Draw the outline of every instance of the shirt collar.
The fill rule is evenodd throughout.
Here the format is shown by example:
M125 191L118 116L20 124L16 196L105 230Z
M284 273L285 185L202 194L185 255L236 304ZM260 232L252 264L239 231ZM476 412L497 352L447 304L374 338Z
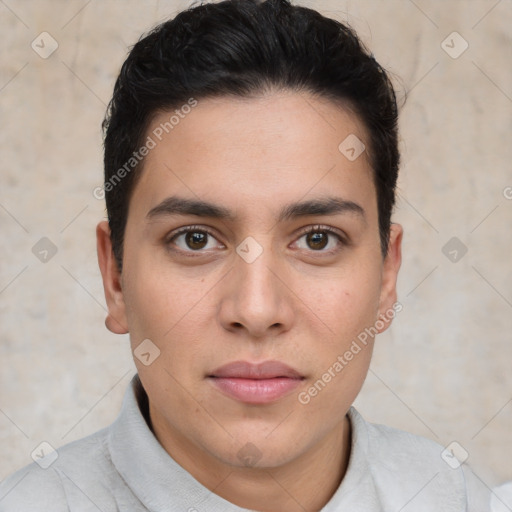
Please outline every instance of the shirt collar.
M113 464L132 491L146 508L151 511L173 510L180 511L197 510L197 512L239 512L245 510L232 504L209 490L195 479L185 470L166 452L148 427L137 402L136 395L138 376L136 375L132 380L124 398L120 414L110 428L108 439L108 444Z
M368 433L366 426L366 422L353 406L347 411L351 427L351 450L347 470L339 487L321 512L336 512L340 510L363 510L367 512L383 512L379 500L368 457L369 444Z

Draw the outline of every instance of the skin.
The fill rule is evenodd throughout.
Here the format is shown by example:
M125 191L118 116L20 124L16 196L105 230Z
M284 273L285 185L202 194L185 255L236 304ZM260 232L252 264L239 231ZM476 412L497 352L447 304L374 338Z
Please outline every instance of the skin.
M366 142L366 132L356 116L338 105L302 93L279 91L248 99L224 98L202 100L146 157L144 169L131 198L125 236L123 270L119 273L113 255L108 224L104 221L97 226L98 255L109 313L106 324L116 334L129 332L133 351L144 339L150 339L162 353L149 367L134 359L150 403L150 415L155 435L169 454L207 488L239 506L262 511L317 511L327 503L345 475L350 453L350 424L346 415L366 378L374 342L370 341L306 406L298 401L298 394L314 385L365 328L372 326L396 301L396 281L401 259L402 227L393 223L387 257L382 257L379 236L376 192L366 152L351 163L337 148L350 133ZM216 368L238 359L255 363L276 359L296 369L304 378L296 390L270 404L246 404L222 394L208 377ZM231 210L233 219L218 219L206 216L164 214L147 217L149 212L170 196L207 201ZM333 197L359 204L364 214L349 210L327 215L315 214L279 220L280 209L291 203ZM186 226L213 233L204 248L190 247L184 234L171 240L177 229ZM235 250L250 235L264 252L249 264ZM259 456L248 466L238 454L251 442ZM147 134L170 117L168 112L155 116ZM311 227L317 233L316 245L302 231ZM324 234L327 226L342 236Z

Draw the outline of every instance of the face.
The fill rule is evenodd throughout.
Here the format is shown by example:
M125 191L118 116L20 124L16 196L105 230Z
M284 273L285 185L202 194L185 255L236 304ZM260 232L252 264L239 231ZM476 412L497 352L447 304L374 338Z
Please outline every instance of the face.
M116 272L106 224L98 226L98 244L112 331L129 332L133 351L140 354L145 339L143 362L135 357L138 373L149 397L151 418L156 435L169 452L182 450L203 459L233 466L253 465L270 468L295 460L319 446L342 427L347 411L364 383L374 342L372 338L355 350L352 342L391 308L396 299L395 285L400 259L400 227L393 225L388 256L383 260L379 236L376 192L366 152L354 160L338 149L343 140L354 135L368 146L365 130L353 114L329 102L297 93L280 92L253 99L204 99L160 141L152 135L173 113L168 111L155 117L147 133L157 141L147 156L130 203L125 235L122 276ZM384 330L390 322L377 322L378 330Z

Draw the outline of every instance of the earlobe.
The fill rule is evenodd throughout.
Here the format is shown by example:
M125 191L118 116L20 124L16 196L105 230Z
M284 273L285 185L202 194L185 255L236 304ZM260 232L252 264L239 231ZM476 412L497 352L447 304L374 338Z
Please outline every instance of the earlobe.
M116 320L109 312L105 320L105 325L108 330L115 334L125 334L129 332L127 328Z
M104 290L108 311L105 323L107 329L116 334L125 334L129 332L127 327L126 312L123 291L121 285L121 274L119 270L114 256L110 234L110 229L107 221L101 221L96 228L97 248L98 261L102 277Z
M396 286L398 274L401 264L401 246L403 234L403 229L401 225L397 224L392 224L390 230L390 234L387 254L384 260L382 274L381 292L379 306L379 318L384 320L384 327L378 331L383 332L390 324L390 318L394 318L395 305L397 301L397 295Z

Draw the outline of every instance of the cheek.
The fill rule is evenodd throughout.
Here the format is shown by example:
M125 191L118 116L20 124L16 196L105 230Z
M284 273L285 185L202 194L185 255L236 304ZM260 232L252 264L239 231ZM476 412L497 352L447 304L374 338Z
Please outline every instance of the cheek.
M144 366L135 356L135 361L140 374L151 373L153 379L158 368L165 368L173 375L182 375L185 369L200 368L198 362L206 356L201 353L201 341L208 330L207 322L211 322L212 308L207 292L210 287L200 279L192 279L175 273L171 276L169 271L159 271L156 266L148 264L136 267L132 265L128 267L131 271L124 292L131 345L133 352L146 338L155 344L159 352L158 359L150 366ZM163 375L164 381L169 379L169 375Z
M180 319L185 319L197 303L201 287L197 282L186 278L177 273L171 274L168 269L161 265L155 265L148 256L126 265L126 285L123 290L127 311L128 320L131 336L163 338L179 323Z
M330 415L333 422L340 419L334 411L346 411L356 398L365 380L373 351L374 336L370 334L377 319L379 294L378 273L368 275L366 280L357 279L355 275L330 286L326 293L309 295L310 304L317 304L315 313L329 329L322 329L326 335L316 342L308 358L313 364L314 369L306 386L299 397L299 402L306 405L309 413L320 418ZM313 331L319 330L314 327Z
M361 264L350 266L344 271L324 277L323 281L315 280L309 280L301 286L300 296L304 302L314 314L312 318L316 317L323 322L324 328L320 331L327 331L332 337L331 343L337 350L345 343L349 342L363 330L377 320L380 294L380 273L377 265L367 266Z

